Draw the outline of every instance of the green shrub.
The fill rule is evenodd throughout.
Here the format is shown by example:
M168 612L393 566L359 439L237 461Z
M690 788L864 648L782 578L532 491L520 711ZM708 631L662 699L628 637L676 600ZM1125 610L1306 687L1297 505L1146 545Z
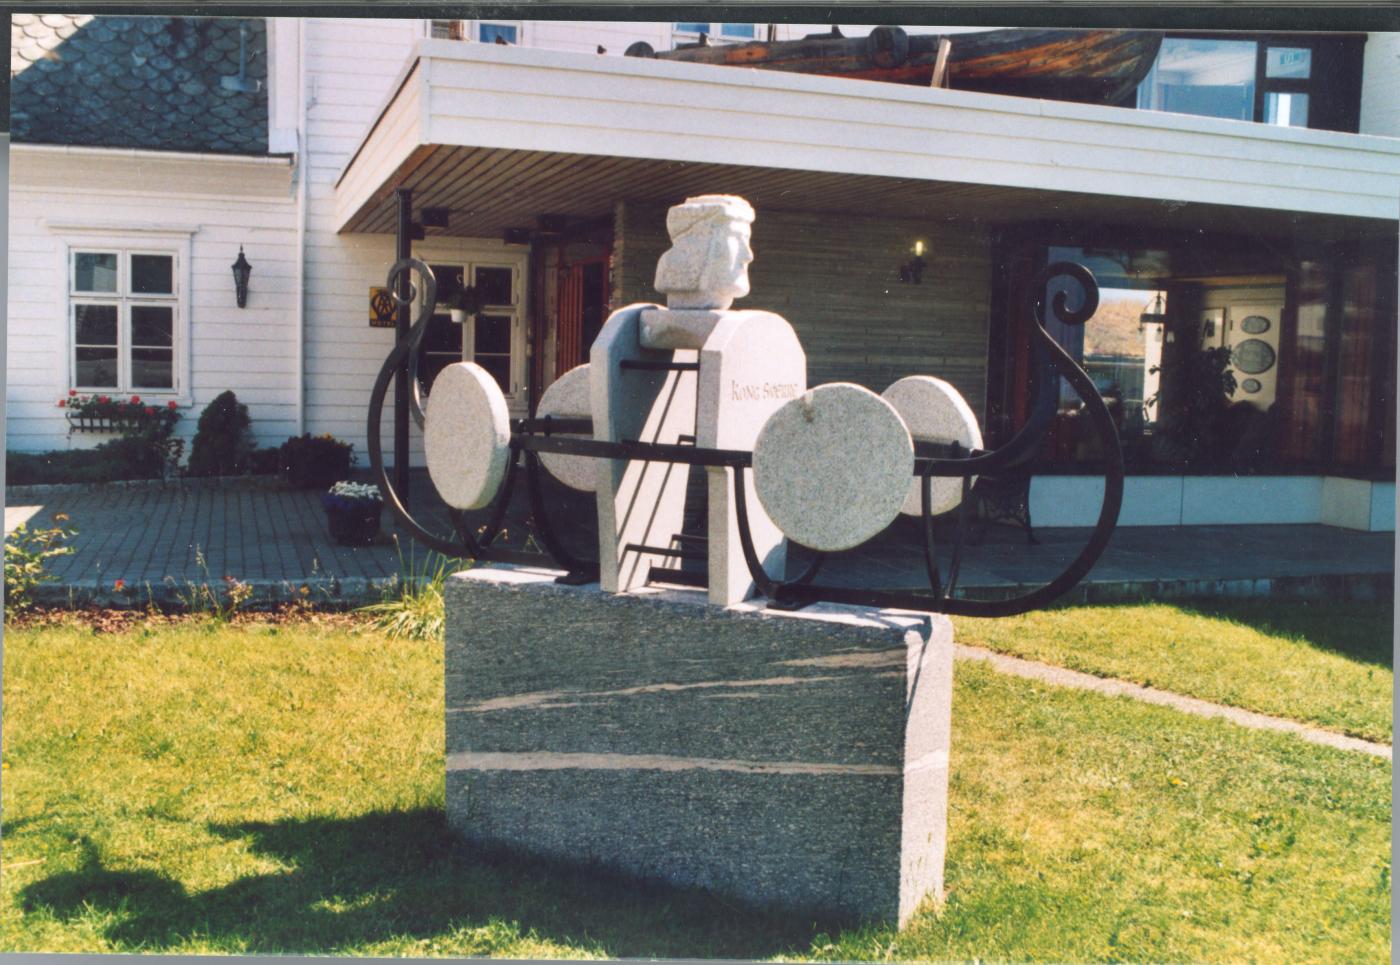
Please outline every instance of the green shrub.
M230 390L221 393L212 400L201 414L193 441L187 473L192 476L236 475L249 471L251 454L254 449L247 406L238 402L234 392Z
M69 483L100 483L123 480L161 479L175 467L183 450L183 441L171 436L168 428L156 425L129 431L92 449L51 451L46 453L6 452L6 485L21 485Z
M392 638L423 640L442 640L445 626L443 590L446 578L454 572L470 566L469 562L430 552L420 567L416 559L405 561L400 550L400 572L395 585L383 601L360 608L358 612L370 615L374 626Z
M60 525L49 528L32 530L22 523L4 539L4 604L7 612L19 612L33 606L35 591L39 584L50 581L55 578L45 570L45 562L50 558L71 553L72 549L67 544L75 534L75 530ZM68 518L65 514L58 514L53 518L56 523L66 522Z
M336 439L328 433L314 437L309 434L289 438L281 448L281 464L289 482L295 489L325 489L347 476L354 459L353 445Z
M280 447L272 448L255 448L248 455L248 472L255 474L274 474L283 472L282 457L282 451Z

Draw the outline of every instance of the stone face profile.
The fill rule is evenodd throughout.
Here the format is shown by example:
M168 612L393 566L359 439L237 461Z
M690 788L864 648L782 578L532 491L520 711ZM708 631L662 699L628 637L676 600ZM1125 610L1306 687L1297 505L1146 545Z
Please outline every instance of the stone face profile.
M673 246L659 258L655 279L655 288L666 295L669 309L728 309L734 300L749 293L747 266L754 260L749 241L755 211L743 198L727 195L704 195L691 198L667 211L667 229Z

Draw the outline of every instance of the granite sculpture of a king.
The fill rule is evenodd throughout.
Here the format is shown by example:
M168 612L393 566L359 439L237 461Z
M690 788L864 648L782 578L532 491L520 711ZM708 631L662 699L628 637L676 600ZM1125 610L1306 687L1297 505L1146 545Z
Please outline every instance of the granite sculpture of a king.
M731 309L732 302L749 294L748 266L754 258L749 242L755 212L744 198L702 194L669 209L666 223L672 246L658 261L654 288L667 297L667 307L636 303L612 313L591 348L588 394L596 439L694 445L717 449L750 450L769 415L806 390L806 356L789 322L768 311ZM675 567L684 516L689 466L669 463L608 459L594 461L599 524L600 582L604 591L623 592L647 585L654 567ZM725 606L752 596L755 587L740 548L733 495L733 468L707 467L707 531L705 540L710 602ZM746 501L755 550L769 573L781 579L786 563L786 541L755 498L752 474L746 474Z

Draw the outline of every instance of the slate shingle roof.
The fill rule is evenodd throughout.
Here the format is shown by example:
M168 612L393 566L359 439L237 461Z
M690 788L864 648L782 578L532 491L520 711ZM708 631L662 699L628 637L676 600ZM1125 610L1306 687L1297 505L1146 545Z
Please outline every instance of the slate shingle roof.
M240 154L267 154L266 23L261 19L16 14L12 16L11 73L11 137L15 143L38 143ZM240 24L247 27L247 78L260 82L255 92L239 92L222 87L221 78L238 76L240 61Z

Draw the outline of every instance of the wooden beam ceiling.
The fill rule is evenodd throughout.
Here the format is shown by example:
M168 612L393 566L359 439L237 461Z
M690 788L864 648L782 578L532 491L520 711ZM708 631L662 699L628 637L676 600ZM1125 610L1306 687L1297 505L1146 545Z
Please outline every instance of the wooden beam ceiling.
M881 216L913 221L973 221L994 225L1053 220L1181 230L1204 230L1285 238L1299 236L1320 240L1394 234L1394 222L1291 212L862 175L838 174L741 165L685 163L662 160L438 145L419 148L345 227L347 233L393 233L394 227L393 189L401 185L413 189L415 207L447 207L451 213L448 228L427 228L428 235L497 237L508 227L531 227L541 213L564 214L580 220L608 215L617 200L670 205L696 193L731 193L746 197L758 210L792 210Z

